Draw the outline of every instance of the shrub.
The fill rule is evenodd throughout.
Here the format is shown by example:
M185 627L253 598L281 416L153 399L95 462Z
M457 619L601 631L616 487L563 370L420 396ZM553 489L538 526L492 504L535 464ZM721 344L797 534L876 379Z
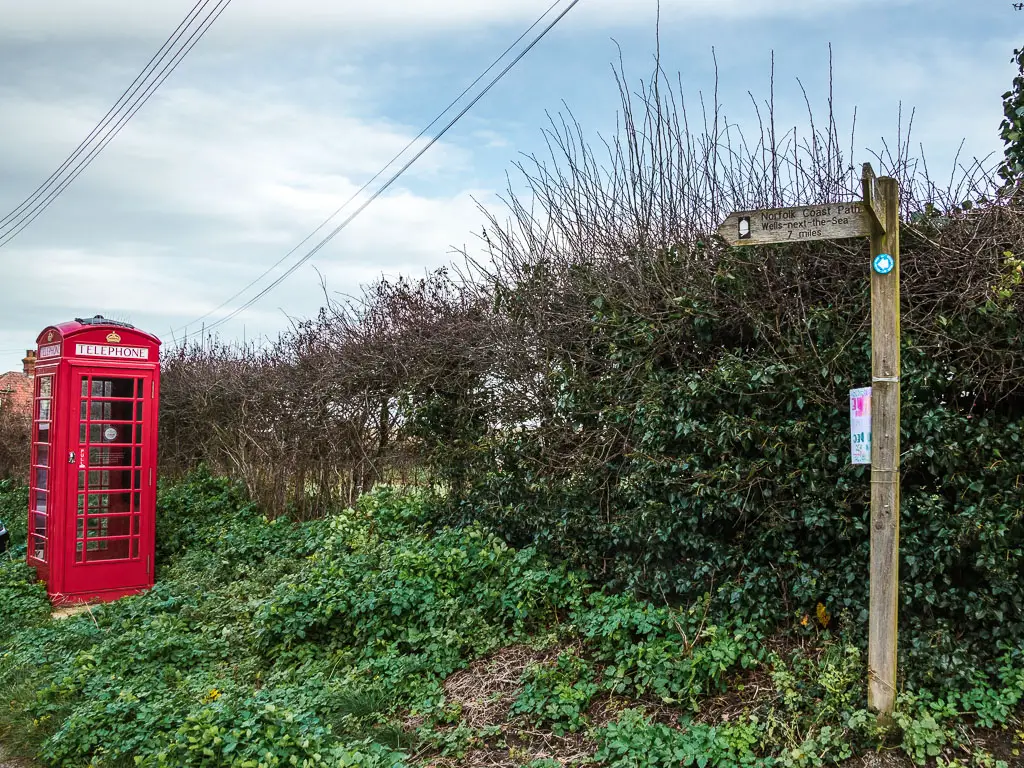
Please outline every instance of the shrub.
M579 731L585 724L585 713L599 688L593 667L574 652L564 652L558 656L554 664L534 664L524 673L522 690L510 709L513 714L526 714L535 725L551 725L556 734Z
M690 724L678 729L653 722L638 710L626 710L616 720L597 732L598 748L594 758L610 768L666 768L678 766L688 766L733 768L737 766L774 766L777 762L770 758L758 757L752 748L756 742L756 727L750 723L727 725L715 727L699 724Z
M29 467L31 424L29 413L15 410L0 404L0 480L11 479L24 483L27 479Z
M262 649L275 653L300 649L312 642L344 652L353 664L367 664L377 678L401 689L412 685L421 677L440 679L456 669L465 657L483 653L534 628L546 627L578 601L579 578L550 565L531 548L517 551L479 527L424 533L408 533L394 540L364 535L346 514L331 520L333 533L299 573L277 585L269 599L261 604L253 617Z

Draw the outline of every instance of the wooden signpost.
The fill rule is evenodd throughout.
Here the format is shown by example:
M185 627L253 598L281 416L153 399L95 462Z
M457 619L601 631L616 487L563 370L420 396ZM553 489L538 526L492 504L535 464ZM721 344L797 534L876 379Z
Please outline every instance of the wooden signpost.
M898 184L893 178L876 179L866 164L863 179L864 195L872 209L882 211L881 220L876 221L871 236L872 395L871 534L868 667L868 705L887 719L892 713L896 696L896 672L898 580L900 419L900 318Z
M890 718L896 698L896 671L899 525L900 383L899 249L898 182L891 178L877 178L869 164L864 164L862 176L863 201L732 213L717 231L732 246L784 243L869 236L871 249L872 389L871 394L871 533L868 674L868 704L884 721Z

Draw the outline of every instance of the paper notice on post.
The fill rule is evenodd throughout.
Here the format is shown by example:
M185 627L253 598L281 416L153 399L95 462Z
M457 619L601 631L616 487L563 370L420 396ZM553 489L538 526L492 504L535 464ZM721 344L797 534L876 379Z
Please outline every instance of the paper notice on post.
M851 464L871 464L871 387L850 390Z

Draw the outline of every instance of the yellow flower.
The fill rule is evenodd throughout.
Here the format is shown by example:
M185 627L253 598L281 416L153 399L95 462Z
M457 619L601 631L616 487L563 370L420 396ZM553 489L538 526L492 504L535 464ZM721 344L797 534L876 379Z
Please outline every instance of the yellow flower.
M816 611L818 620L822 626L827 628L831 619L831 616L824 604L818 602Z
M221 692L217 689L213 688L205 695L204 701L208 703L217 700L221 696Z

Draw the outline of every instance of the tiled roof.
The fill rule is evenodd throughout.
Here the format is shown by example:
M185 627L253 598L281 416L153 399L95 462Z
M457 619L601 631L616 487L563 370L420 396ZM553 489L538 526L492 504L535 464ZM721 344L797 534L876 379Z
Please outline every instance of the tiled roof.
M31 413L32 393L32 378L22 372L10 372L0 374L0 409L9 407Z

